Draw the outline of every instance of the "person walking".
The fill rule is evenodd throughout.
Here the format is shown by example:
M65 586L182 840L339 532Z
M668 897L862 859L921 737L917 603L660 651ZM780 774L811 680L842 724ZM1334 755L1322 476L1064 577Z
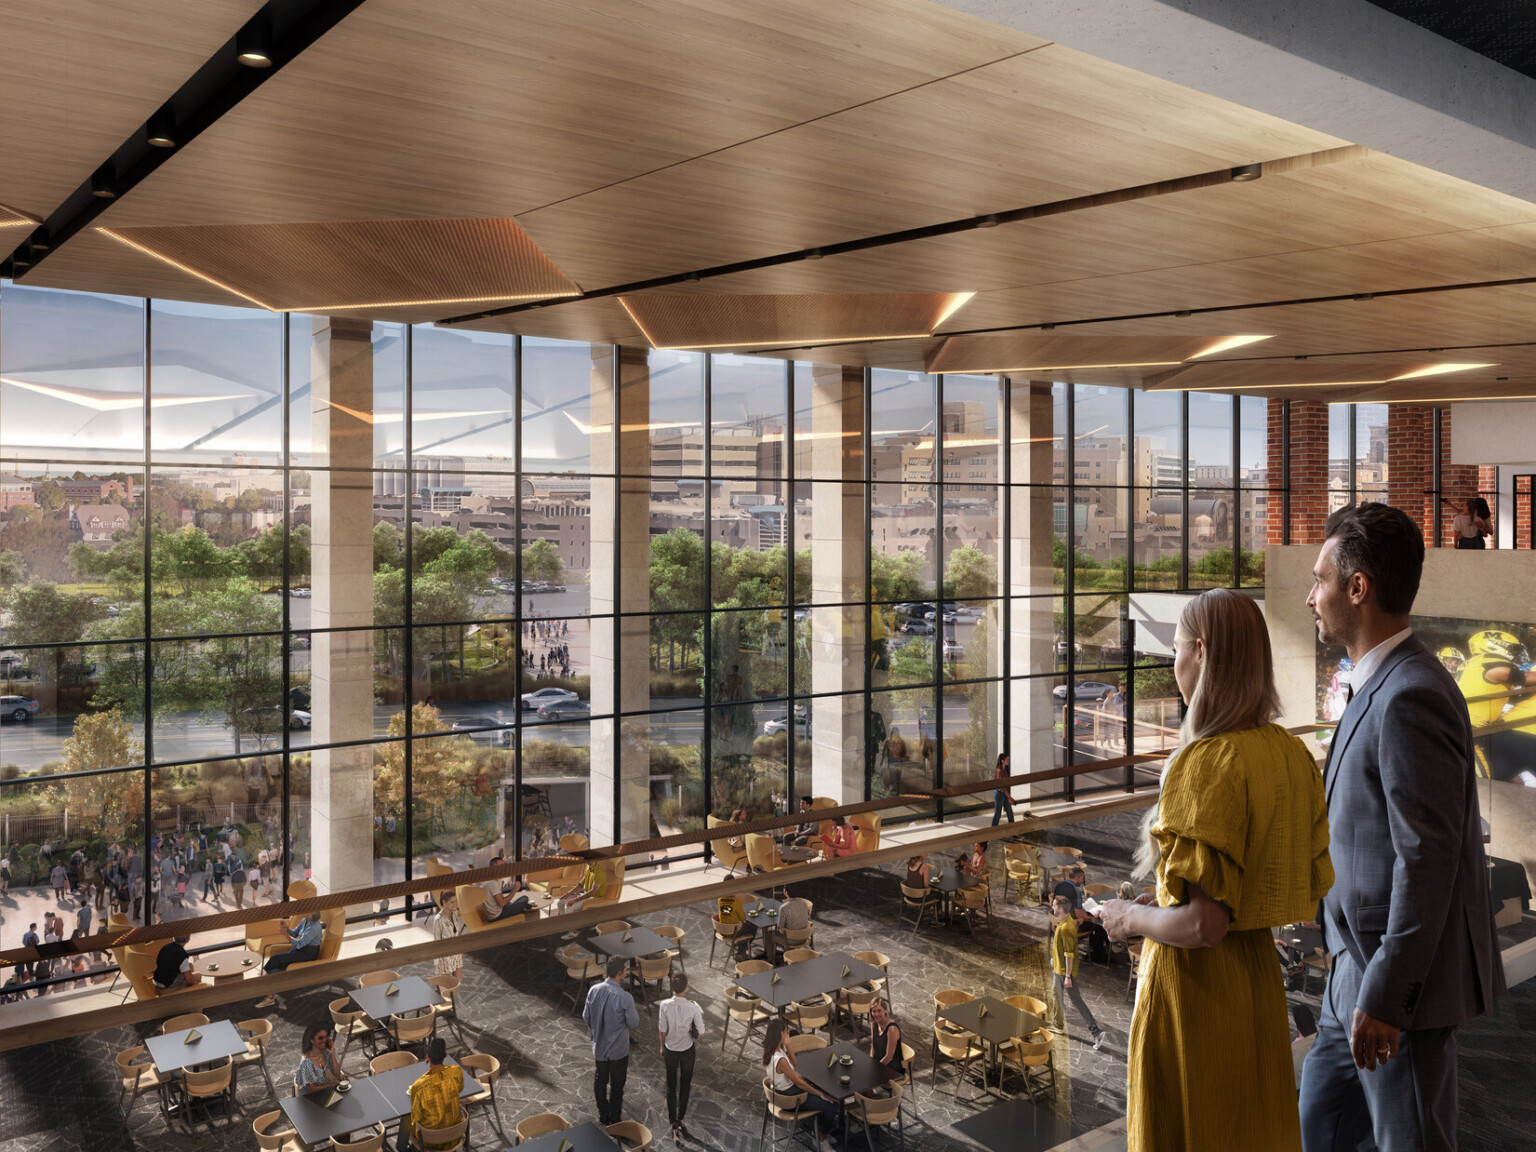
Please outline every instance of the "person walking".
M1005 786L996 789L994 799L994 812L991 825L996 827L1006 809L1008 822L1012 823L1015 819L1009 788ZM1010 754L1005 751L998 755L994 771L994 779L1001 780L1010 775Z
M1373 503L1344 508L1328 518L1309 601L1321 642L1345 646L1355 666L1349 699L1329 750L1324 783L1340 873L1320 912L1326 949L1332 958L1316 1040L1305 1062L1299 1096L1305 1152L1345 1152L1372 1135L1379 1152L1448 1152L1457 1146L1457 1031L1461 1021L1489 1012L1506 989L1486 875L1470 722L1465 701L1443 664L1413 636L1409 617L1421 574L1425 547L1417 525L1400 509Z
M1069 996L1078 1014L1088 1027L1095 1051L1101 1048L1105 1035L1084 1000L1076 982L1079 961L1077 924L1070 901L1063 895L1052 896L1051 917L1054 926L1052 934L1051 958L1059 1024L1065 1031L1065 1005Z
M65 866L61 863L57 863L52 867L50 875L50 883L53 889L56 902L61 907L64 903L64 895L68 885L68 879Z
M1463 509L1453 517L1453 528L1456 550L1484 550L1487 546L1485 538L1492 535L1491 512L1485 499L1479 496L1467 500Z
M589 1029L595 1063L594 1088L600 1123L606 1126L622 1119L623 1096L629 1058L630 1030L638 1028L639 1018L633 997L621 983L630 962L621 957L610 957L606 969L607 978L592 987L587 996L582 1016Z
M1237 591L1215 588L1187 601L1176 630L1174 676L1188 708L1138 855L1141 876L1156 865L1157 895L1107 902L1100 917L1111 939L1145 936L1128 1052L1128 1151L1135 1152L1241 1148L1246 1152L1298 1152L1301 1140L1285 990L1275 960L1272 927L1308 919L1333 882L1322 779L1306 746L1273 722L1280 709L1265 618L1253 599Z
M658 1027L665 1073L668 1116L674 1143L681 1138L692 1138L685 1125L696 1053L696 1043L706 1027L701 1008L687 996L688 976L675 972L671 978L672 996L660 1004L658 1010Z

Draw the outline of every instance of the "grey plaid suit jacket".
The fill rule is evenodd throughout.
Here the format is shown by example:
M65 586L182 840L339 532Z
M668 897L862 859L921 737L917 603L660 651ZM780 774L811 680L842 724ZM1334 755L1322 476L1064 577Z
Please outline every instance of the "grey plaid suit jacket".
M1495 932L1476 792L1471 728L1464 699L1449 674L1411 635L1391 651L1367 683L1356 687L1331 746L1324 773L1336 883L1321 903L1320 918L1330 954L1348 952L1356 963L1334 967L1338 984L1329 992L1346 1028L1351 1006L1405 1030L1446 1027L1491 1010L1505 983Z

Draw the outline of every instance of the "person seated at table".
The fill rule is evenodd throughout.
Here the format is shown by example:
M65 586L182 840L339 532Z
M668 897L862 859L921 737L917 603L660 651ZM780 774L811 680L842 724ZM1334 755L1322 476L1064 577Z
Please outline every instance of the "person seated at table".
M790 1031L786 1021L775 1018L768 1023L763 1045L763 1063L773 1090L786 1094L804 1092L807 1098L799 1107L818 1113L815 1123L819 1140L829 1140L835 1132L842 1105L804 1079L796 1069L796 1057L787 1047Z
M901 1029L891 1016L886 1001L877 998L870 1007L871 1035L870 1056L884 1066L892 1079L901 1079L905 1072L902 1050Z
M800 931L809 927L811 919L811 904L802 898L791 898L781 904L777 918L777 927L783 930Z
M414 1135L418 1129L439 1129L452 1127L458 1123L461 1115L460 1096L464 1086L464 1074L461 1066L447 1063L446 1043L442 1037L433 1037L426 1045L428 1070L410 1085L411 1113L400 1126L396 1152L412 1152ZM430 1150L456 1147L455 1141L444 1143L421 1144L420 1147Z
M316 1022L307 1027L303 1035L301 1057L294 1077L295 1095L311 1094L328 1090L335 1087L343 1078L334 1053L334 1039L330 1023Z
M522 892L526 885L520 877L514 877L504 889L500 880L487 881L481 886L487 895L481 906L482 918L488 922L493 922L526 913L530 907L529 897ZM497 856L491 859L490 866L494 867L503 864L503 857Z
M1098 916L1088 913L1083 906L1082 886L1085 879L1085 870L1080 866L1074 866L1068 870L1068 878L1055 885L1052 895L1064 897L1071 906L1072 915L1079 924L1080 932L1089 938L1091 958L1108 957L1108 937Z
M556 910L562 913L571 911L593 897L600 897L605 893L607 876L601 866L595 862L590 862L584 867L575 890L558 901Z
M1137 894L1135 887L1130 881L1124 881L1119 886L1117 890L1116 898L1122 900L1134 902Z
M989 877L989 866L987 860L987 850L985 842L977 842L972 845L972 850L958 862L958 868L967 875L983 879Z
M750 819L749 815L745 807L737 807L730 816L729 823L734 824L744 823ZM739 834L728 838L729 845L735 849L740 850L745 847L745 834Z
M740 926L731 938L734 943L735 958L739 961L747 958L750 953L751 944L757 933L757 926L747 919L745 909L760 903L760 898L754 894L745 893L740 896L732 895L720 897L717 902L717 918L721 925L735 924Z
M824 855L829 858L848 856L857 853L856 831L842 816L833 817L833 827L829 832L821 837Z
M268 974L283 972L290 964L318 960L324 931L320 912L314 912L300 921L296 928L284 928L291 940L290 950L276 954L268 958L263 966L263 971ZM257 1008L271 1007L278 1002L274 993L255 1004Z
M793 830L784 835L784 844L791 846L803 847L809 844L811 840L817 837L819 822L814 819L799 825ZM799 812L806 813L813 810L813 798L809 796L801 796L799 800Z
M155 967L152 978L156 987L162 991L180 989L198 983L198 976L191 971L191 959L185 946L190 940L190 935L177 937L162 947L157 955Z
M905 886L913 889L926 888L930 882L937 869L935 865L929 864L926 859L926 854L921 854L908 859L906 867Z

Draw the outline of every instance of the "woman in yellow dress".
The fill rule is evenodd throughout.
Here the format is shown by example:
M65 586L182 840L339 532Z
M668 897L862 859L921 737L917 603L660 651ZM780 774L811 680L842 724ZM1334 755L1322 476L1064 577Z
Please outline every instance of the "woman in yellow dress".
M1142 871L1156 867L1157 895L1108 902L1101 917L1110 938L1146 937L1128 1055L1128 1149L1132 1152L1300 1152L1301 1140L1282 970L1276 960L1271 928L1310 919L1333 882L1323 784L1319 770L1303 744L1273 722L1280 712L1267 631L1258 605L1237 591L1206 591L1186 604L1175 639L1175 677L1188 707L1178 743L1165 771L1159 804L1147 819Z

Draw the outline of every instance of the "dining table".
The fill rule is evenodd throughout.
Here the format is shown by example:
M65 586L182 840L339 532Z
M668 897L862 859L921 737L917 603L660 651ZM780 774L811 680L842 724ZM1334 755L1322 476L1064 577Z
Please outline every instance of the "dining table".
M845 1103L858 1094L867 1094L885 1085L890 1081L902 1077L874 1059L867 1051L850 1042L839 1042L828 1047L801 1053L796 1057L795 1070L802 1078L833 1099ZM847 1133L847 1113L845 1108L843 1116L845 1146Z
M420 976L406 976L395 980L357 989L352 992L352 999L369 1017L382 1023L391 1015L403 1015L435 1006L443 1001L442 993Z
M1003 1046L1013 1039L1029 1036L1040 1029L1042 1022L1034 1014L1015 1007L996 997L986 996L950 1006L938 1012L937 1017L979 1037L987 1047L988 1055L983 1068L983 1089L991 1092L987 1069L995 1066L999 1069L998 1090L1002 1088L1002 1079L1000 1053Z
M247 1053L246 1042L232 1021L220 1020L147 1038L144 1045L161 1074L171 1075L184 1069Z
M559 1152L563 1147L566 1152L623 1152L623 1146L600 1125L590 1121L560 1131L550 1132L526 1140L517 1145L517 1152Z
M262 973L261 958L255 951L247 949L228 949L202 954L192 959L191 971L202 980L217 985L239 981L252 973Z
M411 1113L410 1086L426 1072L429 1065L425 1061L368 1076L346 1079L347 1090L332 1089L286 1097L279 1102L281 1108L305 1144L312 1145L364 1128L390 1123ZM466 1069L465 1084L461 1092L461 1099L481 1091L481 1086Z
M737 978L736 985L781 1014L793 1003L885 978L886 973L874 966L843 952L833 952L813 959L777 967Z

